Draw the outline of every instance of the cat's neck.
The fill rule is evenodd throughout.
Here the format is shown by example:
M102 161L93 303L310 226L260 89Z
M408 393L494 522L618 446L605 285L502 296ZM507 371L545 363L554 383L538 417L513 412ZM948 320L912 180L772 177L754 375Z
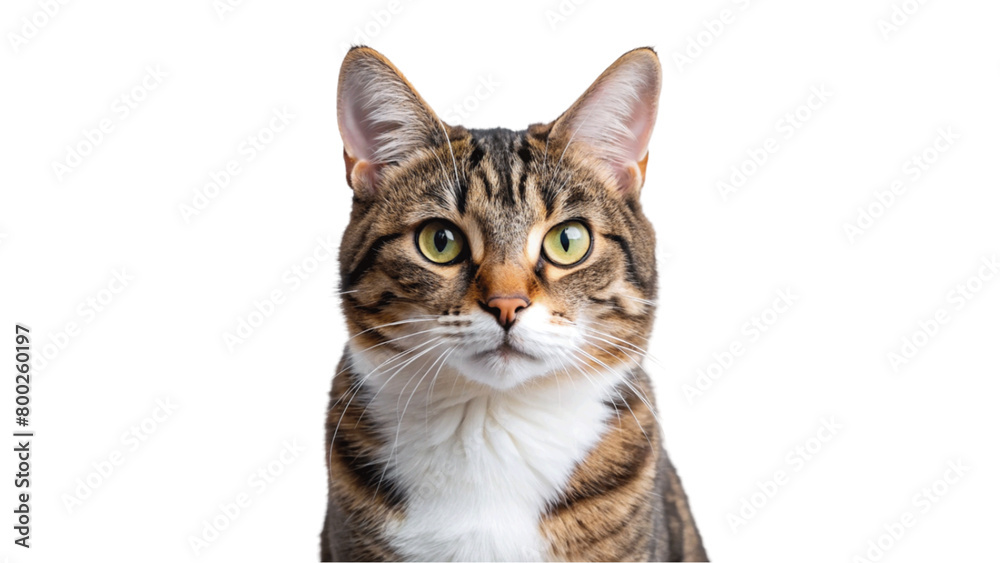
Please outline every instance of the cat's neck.
M610 401L623 374L607 373L576 377L554 374L512 389L499 391L469 380L449 366L427 370L426 366L374 376L365 381L366 407L380 429L384 443L381 459L388 460L387 477L407 493L406 519L392 527L388 534L400 554L407 558L486 559L545 559L545 543L539 534L538 523L547 506L559 499L576 467L599 442L615 412ZM377 367L373 360L357 354L352 358L357 375ZM445 553L438 551L443 546L455 551Z

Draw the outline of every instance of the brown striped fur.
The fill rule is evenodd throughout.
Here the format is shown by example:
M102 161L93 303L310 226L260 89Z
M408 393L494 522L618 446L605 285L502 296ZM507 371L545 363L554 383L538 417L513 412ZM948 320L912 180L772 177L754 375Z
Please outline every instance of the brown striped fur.
M579 467L560 502L549 510L542 524L549 536L553 538L553 554L561 561L708 561L678 476L660 443L660 432L652 407L649 379L639 370L632 385L634 389L622 388L618 408L624 415L612 424L600 444Z
M381 55L366 47L349 51L341 73L341 94L358 74L374 75L397 88L392 107L414 117L405 135L382 125L401 142L383 162L362 153L344 124L354 118L340 111L347 179L355 193L350 222L344 234L340 253L343 312L356 349L375 347L389 355L407 353L406 337L419 325L399 324L420 315L431 315L461 330L466 315L483 311L490 295L521 295L550 309L554 324L594 321L603 333L587 342L583 370L626 367L627 378L607 400L618 416L610 418L596 447L578 464L561 498L549 505L538 524L553 560L703 560L707 559L684 492L663 447L650 382L641 365L653 321L657 291L654 232L639 199L649 154L638 155L630 167L608 166L610 156L573 137L582 106L625 65L641 66L656 78L649 86L653 117L659 85L659 64L651 48L625 54L558 120L519 131L502 129L474 130L442 123L395 67ZM364 387L365 376L345 356L334 378L326 424L329 458L329 508L321 539L323 560L399 560L383 536L386 524L406 518L407 493L386 475L386 461L376 453L388 436L364 410L374 390ZM595 240L589 257L570 269L554 265L540 255L540 238L550 227L569 219L584 220ZM446 219L462 230L468 242L468 258L443 268L422 258L414 243L415 231L429 219ZM586 377L585 370L558 374L570 378Z

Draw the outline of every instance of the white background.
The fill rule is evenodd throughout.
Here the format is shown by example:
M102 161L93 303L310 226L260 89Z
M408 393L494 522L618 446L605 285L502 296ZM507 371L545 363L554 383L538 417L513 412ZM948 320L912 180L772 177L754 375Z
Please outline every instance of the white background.
M323 422L329 383L346 337L335 293L337 267L317 239L337 245L350 205L335 117L336 74L348 43L363 39L393 60L441 115L469 127L518 127L555 118L620 54L639 45L655 46L664 64L664 87L643 198L658 234L661 278L659 313L651 347L661 365L652 365L669 452L682 475L710 556L728 561L854 561L908 512L915 523L897 539L883 535L884 561L925 561L995 557L1000 465L996 437L1000 281L980 265L1000 253L1000 196L996 174L1000 88L1000 3L985 1L916 0L648 2L401 2L393 15L388 2L247 2L220 16L215 2L71 2L47 19L36 0L9 0L0 12L0 314L3 426L14 432L14 322L31 326L37 356L32 389L32 531L30 552L13 544L13 437L2 448L4 553L12 560L315 560L325 506ZM189 541L242 492L251 502L197 557ZM247 340L231 351L223 339L277 289L283 299ZM77 166L61 176L52 167L105 119L114 127ZM736 192L723 197L718 186L770 139L778 147ZM241 171L188 222L180 212L233 159ZM916 179L913 162L949 127L957 137ZM859 236L849 237L843 225L856 223L861 206L880 216ZM272 140L251 162L239 147L253 134ZM262 491L247 478L267 465L282 472ZM904 364L894 366L889 354L902 352L904 336L923 344ZM295 116L282 131L259 133L282 107ZM717 377L690 401L684 390L709 368ZM138 89L149 67L167 73L153 90ZM788 311L769 311L779 289L796 296ZM875 199L898 179L903 190L887 208ZM99 484L78 505L66 506L87 479ZM789 139L780 120L797 111L804 117ZM743 327L757 316L771 323L758 339ZM122 436L151 416L139 446ZM745 500L758 505L745 524L733 525ZM123 462L104 478L97 473L117 451ZM833 93L807 110L812 87ZM921 491L947 475L954 482L927 496ZM916 334L942 308L947 322ZM294 285L286 272L319 264ZM120 96L143 97L125 116ZM959 284L979 289L971 299L956 297ZM277 462L292 440L304 451ZM745 352L729 361L723 354L735 341ZM949 461L969 467L962 477L947 472ZM164 421L157 399L177 405ZM768 485L778 470L788 475L781 485ZM760 483L774 494L752 498ZM831 416L838 433L820 431ZM44 23L34 33L22 17ZM795 448L813 448L807 462ZM128 286L112 280L124 270Z

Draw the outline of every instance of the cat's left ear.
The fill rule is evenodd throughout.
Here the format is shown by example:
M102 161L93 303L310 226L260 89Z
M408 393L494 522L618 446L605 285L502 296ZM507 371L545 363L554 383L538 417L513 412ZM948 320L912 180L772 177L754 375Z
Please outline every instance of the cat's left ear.
M553 123L549 138L549 145L559 151L582 151L585 158L596 158L599 165L610 173L619 193L636 195L644 183L649 143L656 117L661 84L661 67L657 54L650 48L639 48L624 54L604 72L570 108Z

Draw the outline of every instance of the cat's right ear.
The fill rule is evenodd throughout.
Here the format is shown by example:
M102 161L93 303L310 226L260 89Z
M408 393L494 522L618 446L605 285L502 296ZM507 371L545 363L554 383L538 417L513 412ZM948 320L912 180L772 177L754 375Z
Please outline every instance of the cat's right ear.
M340 71L337 100L338 124L343 142L347 181L359 199L368 199L376 194L386 167L403 161L422 148L440 143L445 126L407 80L389 60L375 50L365 47L354 47L347 53Z

